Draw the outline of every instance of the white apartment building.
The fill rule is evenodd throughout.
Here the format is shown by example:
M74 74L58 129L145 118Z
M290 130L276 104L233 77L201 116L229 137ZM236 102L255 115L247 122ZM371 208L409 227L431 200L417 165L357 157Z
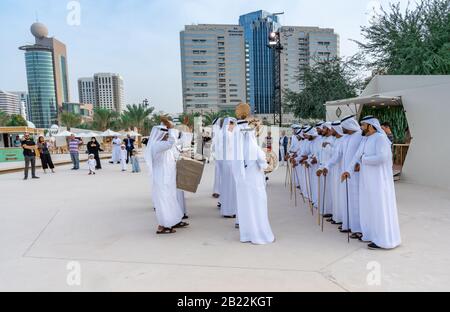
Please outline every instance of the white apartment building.
M290 26L284 26L280 28L280 39L284 49L282 53L281 78L281 85L283 90L288 89L297 92L303 90L304 86L301 85L298 78L302 71L307 66L311 66L316 62L320 60L325 60L334 58L340 56L339 35L334 32L334 29L314 27Z
M241 102L246 102L246 64L244 35L243 28L237 25L212 25L202 24L200 25L185 26L185 30L180 32L181 63L183 94L183 108L185 112L206 112L224 110L234 110L235 106Z
M111 73L96 73L93 78L81 78L78 80L79 102L85 104L92 104L96 107L108 109L113 111L122 112L125 108L123 79L119 74Z
M94 78L88 78L79 78L78 81L79 103L91 104L95 104L96 103L95 96L96 92L95 91L95 87Z
M19 96L5 91L0 90L0 110L3 111L9 115L17 114L21 114L21 102Z

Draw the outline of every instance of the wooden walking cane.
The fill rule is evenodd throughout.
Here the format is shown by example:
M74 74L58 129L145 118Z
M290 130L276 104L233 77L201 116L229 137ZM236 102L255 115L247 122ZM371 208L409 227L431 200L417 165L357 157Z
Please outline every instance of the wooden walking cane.
M318 178L318 207L317 205L318 209L318 226L320 226L321 216L320 210L321 204L320 206L321 201L320 194L321 188L320 177L321 179L320 175Z
M297 207L297 190L296 192L297 188L296 183L297 182L295 178L294 179L294 193L295 203L295 207ZM294 170L294 174L296 177L296 171L294 167L295 172Z
M305 202L305 200L304 195L302 190L300 181L297 171L295 171L295 176L299 184L300 190L299 188L300 194L302 197L304 204Z
M312 199L311 192L311 188L309 176L309 171L306 165L305 166L305 175L307 191L309 199L309 205L312 213L313 215Z
M326 192L327 180L327 176L324 176L324 189L323 193L322 210L322 233L324 230L324 224L325 206Z
M293 191L292 186L293 182L292 181L293 179L292 174L293 166L290 166L289 171L289 177L290 193L290 199L292 200Z
M350 243L350 232L349 227L350 229L349 220L349 202L348 185L348 178L346 176L346 193L347 209L347 224L348 230L349 230L347 234L348 238L348 243Z
M286 168L285 181L285 189L287 186L288 177L289 167L289 162L288 160Z

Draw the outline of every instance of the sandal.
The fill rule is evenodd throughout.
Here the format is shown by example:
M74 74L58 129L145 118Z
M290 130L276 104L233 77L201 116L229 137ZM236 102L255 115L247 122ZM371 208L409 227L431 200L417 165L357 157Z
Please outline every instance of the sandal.
M164 228L161 230L159 230L155 233L158 234L172 234L177 232L172 228Z
M352 239L358 239L362 238L362 234L360 233L354 233L349 237Z
M189 226L189 224L185 222L181 222L179 223L172 228L183 228Z

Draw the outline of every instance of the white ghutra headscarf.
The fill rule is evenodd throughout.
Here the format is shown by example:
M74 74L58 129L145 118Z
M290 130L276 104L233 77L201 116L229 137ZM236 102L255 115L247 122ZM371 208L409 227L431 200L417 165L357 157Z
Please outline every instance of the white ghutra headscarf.
M152 173L152 167L153 161L152 148L155 143L161 141L168 132L167 128L165 126L159 125L161 126L156 126L152 128L147 145L147 146L144 153L144 158L146 163L148 167L148 172L151 177Z

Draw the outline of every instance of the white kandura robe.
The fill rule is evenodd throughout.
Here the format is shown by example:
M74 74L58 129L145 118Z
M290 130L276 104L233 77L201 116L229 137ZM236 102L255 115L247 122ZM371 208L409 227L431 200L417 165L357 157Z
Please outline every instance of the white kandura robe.
M348 136L347 144L344 150L343 157L343 167L344 171L351 173L351 177L348 181L349 203L349 225L347 225L347 219L346 217L347 211L345 210L343 222L343 229L350 229L354 233L361 233L360 217L359 208L359 172L354 172L354 168L348 167L351 165L354 158L363 138L360 130Z
M321 213L328 214L332 214L332 187L330 184L330 177L325 177L323 175L321 179L323 184L322 189L323 190L321 200ZM324 137L322 144L329 143L324 147L322 147L321 158L321 168L330 160L332 156L333 148L335 137L331 136L327 137ZM326 179L326 185L324 184Z
M160 141L153 144L152 149L152 196L158 222L159 225L165 227L170 228L181 222L183 215L182 209L181 209L177 198L176 179L176 160L172 151L171 150L175 142L175 135L171 129L169 132L169 139L166 141Z
M118 138L112 140L112 158L111 160L114 164L120 162L120 157L121 147L122 141Z
M299 161L303 158L305 157L302 156L308 156L310 152L311 142L305 139L300 141L300 147L297 159L296 160L298 165L296 167L296 172L298 180L299 180L300 190L306 199L310 199L309 178L308 169L304 166L299 164Z
M322 137L317 137L312 141L310 141L310 150L309 159L308 163L310 164L310 168L308 169L311 186L310 185L311 190L312 200L314 207L318 208L319 188L319 179L316 173L320 166L319 162L321 157L320 152L321 154ZM317 163L315 164L312 163L313 157L317 158Z
M360 146L355 156L353 163L359 162L361 166L360 174L359 193L360 217L363 236L363 240L370 241L385 249L393 249L401 244L401 239L394 183L393 178L391 143L384 134L376 133L366 138Z
M341 183L341 176L343 172L343 153L344 147L347 143L347 139L345 135L338 139L336 137L335 143L333 149L333 155L331 159L326 163L324 167L329 171L327 182L331 188L332 196L332 208L333 220L338 223L343 222L343 209L346 209L346 196L345 183Z
M297 137L296 135L292 135L290 141L289 154L294 155L292 154L297 153L297 157L299 154L301 144L301 142ZM293 169L292 171L292 175L291 177L293 185L298 186L300 182L299 179L299 177L294 170L298 170L297 169Z
M215 168L214 175L213 194L217 194L220 195L221 170L221 160L223 157L220 153L221 149L218 147L219 141L220 143L219 136L221 135L220 126L215 124L214 126L213 124L213 135L212 140L211 151L214 157L214 166Z
M214 177L213 194L219 194L220 196L220 191L221 175L221 171L222 161L216 159L215 162L214 167L215 165Z
M183 214L183 215L187 215L186 203L185 198L185 194L183 190L177 189L177 199L181 210ZM176 141L172 149L172 151L174 155L174 159L177 160L180 156L180 155L183 150L183 139L178 138L178 135ZM180 132L174 130L174 133Z
M127 168L127 162L126 164L127 156L127 150L125 149L120 149L120 160L121 168L124 172Z
M237 215L237 205L236 188L236 184L235 177L233 173L234 160L234 146L233 133L227 130L223 130L226 131L225 137L227 141L225 147L226 159L221 161L221 174L220 191L221 215L230 217Z
M244 161L241 161L241 166L245 168L245 176L236 178L238 203L240 242L250 242L254 244L265 244L272 243L275 239L269 222L268 213L266 187L264 170L268 165L266 159L265 153L261 150L257 144L254 132L246 132L241 135L243 135Z

